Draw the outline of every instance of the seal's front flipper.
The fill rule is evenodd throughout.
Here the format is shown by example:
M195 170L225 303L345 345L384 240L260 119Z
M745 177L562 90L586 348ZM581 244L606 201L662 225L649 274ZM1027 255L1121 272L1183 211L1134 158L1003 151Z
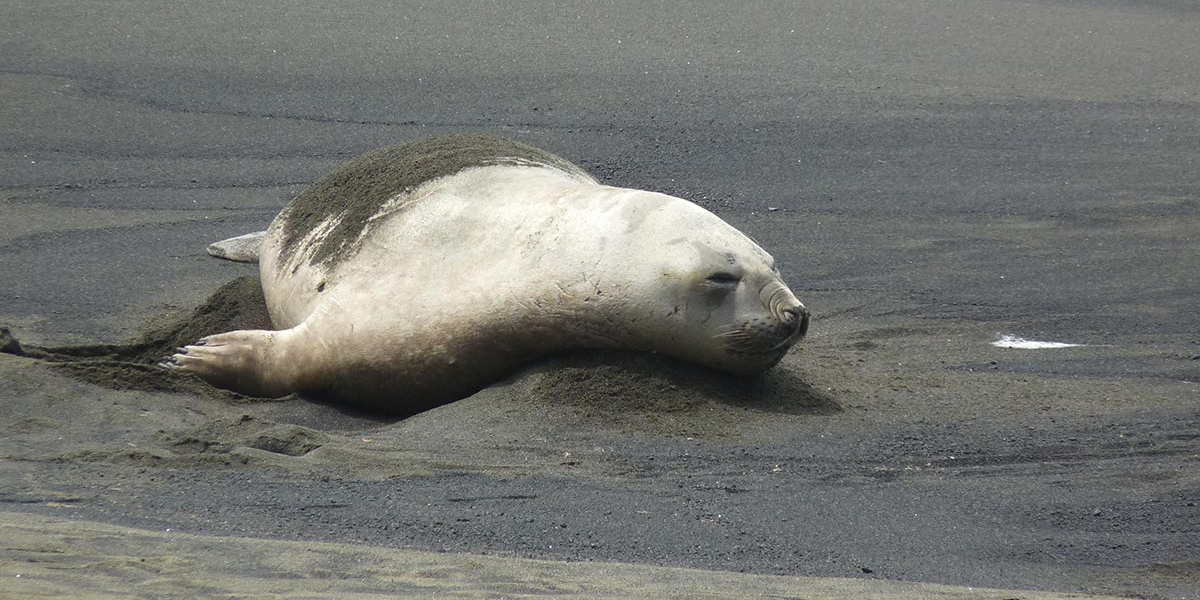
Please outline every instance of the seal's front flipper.
M206 250L209 255L220 258L238 262L258 263L259 251L267 231L261 231L220 241L209 245Z

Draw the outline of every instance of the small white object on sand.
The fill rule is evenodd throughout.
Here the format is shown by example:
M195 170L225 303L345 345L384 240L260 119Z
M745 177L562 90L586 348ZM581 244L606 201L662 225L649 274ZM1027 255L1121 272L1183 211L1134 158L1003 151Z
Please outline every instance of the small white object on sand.
M1047 349L1073 347L1082 346L1078 344L1059 342L1050 342L1030 340L1008 334L1004 334L996 341L992 342L993 346L1005 348L1030 349Z

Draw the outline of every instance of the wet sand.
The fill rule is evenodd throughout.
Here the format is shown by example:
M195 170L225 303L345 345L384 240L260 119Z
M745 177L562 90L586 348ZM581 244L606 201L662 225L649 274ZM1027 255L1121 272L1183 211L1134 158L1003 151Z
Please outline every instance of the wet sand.
M0 355L0 527L0 577L32 577L0 595L106 595L154 579L144 595L295 592L342 597L351 592L423 595L405 575L361 566L420 560L448 572L440 591L465 597L542 592L566 596L600 585L614 597L704 588L718 595L927 597L932 591L899 582L1158 598L1200 598L1200 322L1193 317L1200 290L1200 74L1200 12L1186 2L908 2L766 3L750 11L707 2L678 13L641 4L395 9L369 5L351 13L308 2L253 7L10 2L0 9L0 120L7 134L0 152L0 322L15 338ZM809 339L766 378L745 382L660 358L586 352L546 361L466 399L402 420L300 400L254 401L167 376L150 366L161 352L200 334L262 321L253 268L206 257L208 242L260 229L305 184L365 149L447 131L489 132L545 147L614 184L659 190L693 199L744 230L775 255L788 281L815 314ZM996 347L1002 335L1079 345L1045 350ZM983 593L937 588L951 597L1041 597L1029 592ZM288 568L312 571L315 587L287 588ZM320 551L324 566L268 557ZM337 587L336 576L368 581L362 588Z
M23 524L0 518L0 529L9 544L29 548L15 561L0 563L0 577L6 578L6 591L22 598L128 598L132 588L139 597L208 597L231 595L241 598L294 597L378 598L382 597L501 598L528 597L580 598L745 597L801 597L818 600L852 597L866 600L905 599L1008 599L1017 595L1026 600L1066 600L1080 595L985 589L966 589L928 584L818 578L793 578L608 563L559 562L387 549L374 546L327 543L303 543L247 538L228 538L133 530L114 526L24 515Z

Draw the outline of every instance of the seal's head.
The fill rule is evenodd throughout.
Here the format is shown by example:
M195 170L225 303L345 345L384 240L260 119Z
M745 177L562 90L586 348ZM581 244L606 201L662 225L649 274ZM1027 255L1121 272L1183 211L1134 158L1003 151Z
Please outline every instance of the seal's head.
M636 328L649 335L641 344L646 349L733 373L752 375L763 372L778 363L789 349L807 333L810 313L783 281L771 255L742 233L705 209L684 200L658 194L647 193L625 213L628 227L658 234L626 236L625 260L633 266L635 297L648 299L639 308Z

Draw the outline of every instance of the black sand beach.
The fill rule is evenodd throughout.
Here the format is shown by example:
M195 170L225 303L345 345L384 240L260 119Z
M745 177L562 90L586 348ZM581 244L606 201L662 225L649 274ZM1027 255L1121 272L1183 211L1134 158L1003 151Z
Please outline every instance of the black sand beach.
M431 4L20 2L0 5L0 324L12 333L0 345L0 597L431 597L692 597L1031 598L1075 597L1200 598L1200 88L1200 9L1193 2L1101 0L697 3ZM808 339L767 376L747 382L658 358L582 352L537 365L471 397L400 421L298 399L247 400L154 370L155 356L199 334L263 322L253 267L208 258L207 243L260 229L306 184L366 149L449 131L494 133L547 149L613 184L685 196L739 227L775 255L788 282L814 313ZM1074 344L1057 348L997 347L1002 338Z

